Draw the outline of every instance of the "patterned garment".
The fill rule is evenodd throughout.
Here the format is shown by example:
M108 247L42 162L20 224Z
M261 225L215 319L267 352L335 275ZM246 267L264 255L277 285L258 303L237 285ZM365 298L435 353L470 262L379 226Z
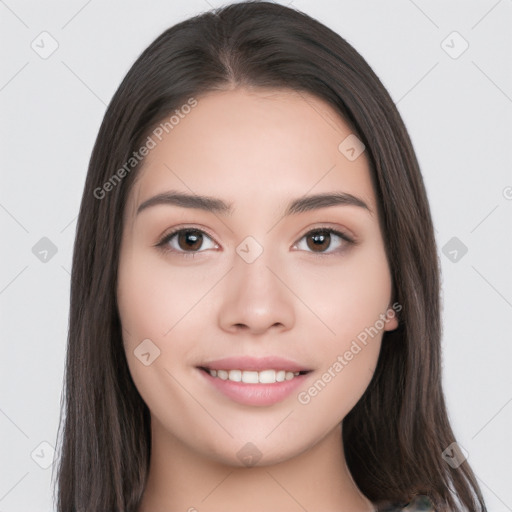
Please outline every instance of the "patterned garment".
M436 512L434 507L430 499L426 496L422 495L417 495L411 502L407 504L393 504L385 506L382 508L378 508L376 512Z

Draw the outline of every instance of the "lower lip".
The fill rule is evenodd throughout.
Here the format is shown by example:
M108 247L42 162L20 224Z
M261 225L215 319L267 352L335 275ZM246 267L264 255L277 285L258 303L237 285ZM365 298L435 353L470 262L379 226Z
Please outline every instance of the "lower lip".
M209 372L199 369L199 371L207 380L212 385L226 396L236 402L244 405L261 406L268 406L282 401L303 384L305 379L311 372L299 375L290 380L268 384L249 384L227 380L223 380L219 378L211 376Z

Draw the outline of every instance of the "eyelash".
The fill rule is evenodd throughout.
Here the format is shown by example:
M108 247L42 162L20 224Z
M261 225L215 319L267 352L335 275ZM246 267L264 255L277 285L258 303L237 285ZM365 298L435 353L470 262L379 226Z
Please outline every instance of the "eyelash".
M175 229L169 233L164 235L160 241L155 245L165 253L176 253L181 255L186 258L194 258L196 254L205 251L180 251L166 247L169 242L175 235L185 231L193 231L205 235L218 245L214 238L206 232L204 230L193 227L181 227ZM326 226L321 226L311 230L306 233L297 241L295 245L303 239L313 234L322 233L334 234L343 240L347 245L355 245L356 241L343 232ZM338 254L343 251L343 247L342 247L330 252L325 252L305 251L318 256L330 256Z

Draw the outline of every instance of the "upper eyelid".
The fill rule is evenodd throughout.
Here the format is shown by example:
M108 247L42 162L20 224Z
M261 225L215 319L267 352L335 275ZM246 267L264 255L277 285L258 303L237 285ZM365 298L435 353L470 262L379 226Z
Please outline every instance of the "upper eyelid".
M220 245L217 241L215 237L204 228L195 226L184 226L180 227L174 228L167 233L163 235L158 243L159 244L163 242L167 239L167 240L176 235L182 231L190 230L191 231L198 231L205 234L213 241L217 244Z
M332 227L325 225L320 225L316 227L309 228L300 235L294 243L295 244L301 240L307 235L312 232L320 231L324 230L334 232L335 236L338 236L347 243L356 243L357 239L350 232L346 234L344 228ZM173 237L182 231L190 230L193 231L198 231L208 236L215 244L220 245L216 238L208 232L206 228L195 226L183 226L171 229L168 233L162 236L156 246L162 245L167 242ZM178 252L189 252L187 251L175 251ZM339 236L336 232L340 232ZM194 252L204 252L202 251L196 251ZM194 251L190 251L192 254Z

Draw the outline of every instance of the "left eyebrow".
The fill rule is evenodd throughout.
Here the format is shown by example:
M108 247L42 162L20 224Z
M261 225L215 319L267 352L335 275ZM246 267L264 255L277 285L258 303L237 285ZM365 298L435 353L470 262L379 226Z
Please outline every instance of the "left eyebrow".
M348 193L342 192L337 192L333 193L324 193L306 196L291 201L285 212L285 216L322 208L334 206L356 206L367 210L371 215L372 212L368 205L360 198Z
M169 191L154 196L141 203L137 210L137 214L150 207L158 205L173 205L186 208L199 209L209 212L227 215L231 215L233 211L232 207L232 203L227 203L219 198L173 191ZM324 193L306 196L292 200L288 205L283 216L288 216L322 208L334 206L356 206L366 210L372 215L372 211L366 203L361 199L351 194L340 192L333 193Z

